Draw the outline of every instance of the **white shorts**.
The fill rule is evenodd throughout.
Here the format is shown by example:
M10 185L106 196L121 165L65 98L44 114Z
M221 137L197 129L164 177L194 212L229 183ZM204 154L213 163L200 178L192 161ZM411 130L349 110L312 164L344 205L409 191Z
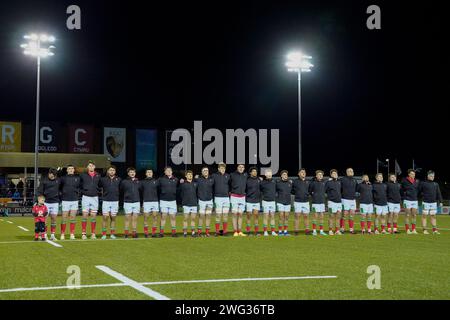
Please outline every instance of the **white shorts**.
M396 213L396 214L400 213L401 210L400 203L389 203L388 201L388 207L389 213Z
M276 210L276 205L275 201L264 201L263 199L262 204L264 214L265 213L274 213Z
M177 205L175 199L174 201L170 201L160 200L160 209L161 213L166 213L175 215L177 212Z
M385 216L389 211L389 209L387 205L382 206L378 205L374 205L375 213L376 215L380 215Z
M328 201L328 208L329 212L334 214L342 211L342 203L338 202Z
M356 200L342 199L342 202L343 210L348 211L353 210L351 211L355 211L357 207L356 206Z
M256 210L260 211L260 208L261 206L259 202L257 203L251 203L247 202L246 204L246 208L247 212L253 212L251 211Z
M230 199L231 206L232 210L232 212L244 212L245 209L246 199L245 197L235 197L231 196Z
M290 212L291 210L291 206L290 204L286 205L279 203L277 203L277 211L280 212Z
M312 211L316 213L324 213L326 211L325 208L325 204L323 203L320 204L314 203L312 205Z
M59 209L59 203L45 203L48 209L48 214L51 215L58 215Z
M98 210L99 205L98 196L94 197L87 196L83 195L82 198L82 210L86 212L90 210L97 212Z
M204 201L200 200L198 200L199 206L199 213L206 213L206 211L211 212L213 207L213 200Z
M119 201L103 201L102 204L102 213L103 215L107 215L111 214L113 216L117 215L119 208Z
M229 211L230 205L230 201L229 197L215 197L214 200L215 208L216 212L222 213L224 209L228 209Z
M141 207L140 202L124 202L124 206L123 204L125 214L127 215L134 214L140 214L141 210L140 211Z
M366 214L373 214L374 208L373 209L373 204L362 204L361 202L360 207L360 213L365 215Z
M437 203L429 203L423 202L422 205L422 214L425 215L435 215L437 211Z
M197 213L197 206L183 206L183 212L184 214L195 213L193 214Z
M418 209L418 201L416 201L404 200L404 207L407 209Z
M78 211L79 208L78 201L62 201L62 210L63 212L74 211Z
M159 205L158 201L153 201L149 202L144 202L143 205L143 209L144 213L159 212Z
M294 209L295 213L300 213L309 214L310 212L310 206L309 202L294 202Z

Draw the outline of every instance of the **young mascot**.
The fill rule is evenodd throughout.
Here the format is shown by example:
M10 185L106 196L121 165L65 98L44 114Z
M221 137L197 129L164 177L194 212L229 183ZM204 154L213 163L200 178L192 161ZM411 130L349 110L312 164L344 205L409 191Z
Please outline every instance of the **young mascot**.
M32 211L34 217L35 227L35 235L34 240L36 241L40 240L44 241L46 240L45 233L45 223L46 217L48 214L48 209L44 202L45 202L45 196L41 195L37 198L38 202L33 206Z

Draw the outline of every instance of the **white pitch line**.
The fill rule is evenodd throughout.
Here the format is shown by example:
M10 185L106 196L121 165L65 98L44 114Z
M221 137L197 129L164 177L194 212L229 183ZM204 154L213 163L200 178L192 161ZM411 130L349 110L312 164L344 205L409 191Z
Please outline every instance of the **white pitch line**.
M147 282L137 283L140 285L162 285L179 284L200 283L223 282L253 281L262 281L285 280L291 280L314 279L324 279L337 278L337 276L301 276L297 277L281 277L259 278L216 279L196 280L167 281L153 282ZM22 288L0 289L0 293L14 292L31 291L59 290L64 289L72 289L67 286L54 286L52 287L36 287ZM118 283L84 285L80 285L79 288L87 288L110 287L115 287L128 286L128 284L123 282Z
M145 294L157 300L169 300L171 299L151 289L146 287L140 283L137 282L113 270L106 266L99 265L95 267L120 281L125 284L135 289L140 292Z
M27 231L28 233L29 230L21 226L19 226L17 227L23 230L23 231Z
M53 241L49 240L46 241L46 242L56 247L63 247L63 246Z
M287 280L292 280L315 279L328 279L337 278L337 276L299 276L297 277L281 277L259 278L251 278L217 279L195 280L168 281L156 282L145 282L141 284L146 285L157 285L178 284L201 283L227 282L253 281L264 281Z
M11 221L5 221L8 222L6 223L13 224L13 222Z

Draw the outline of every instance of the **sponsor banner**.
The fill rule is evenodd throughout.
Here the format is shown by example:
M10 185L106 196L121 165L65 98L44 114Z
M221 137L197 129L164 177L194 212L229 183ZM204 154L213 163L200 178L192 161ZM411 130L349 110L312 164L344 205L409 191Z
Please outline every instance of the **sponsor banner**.
M0 152L21 152L21 136L22 126L20 122L4 122L0 121Z
M112 162L126 162L126 128L120 128L104 127L103 146L104 150L104 154L110 157Z
M156 170L157 162L157 129L136 129L136 167L137 171L142 170L149 168Z
M68 127L69 132L68 135L69 140L68 141L68 153L93 153L93 149L94 127L91 125L81 125L69 124Z
M59 124L51 122L46 122L41 124L40 123L39 136L39 152L62 152L60 145L61 137L61 127Z
M31 214L32 212L32 206L3 206L5 207L0 207L0 216L4 215L13 214Z

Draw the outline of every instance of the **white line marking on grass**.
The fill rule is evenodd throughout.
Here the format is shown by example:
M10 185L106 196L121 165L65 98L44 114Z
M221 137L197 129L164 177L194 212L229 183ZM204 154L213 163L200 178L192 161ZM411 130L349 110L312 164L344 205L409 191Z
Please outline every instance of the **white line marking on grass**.
M97 265L96 268L104 272L120 281L129 286L157 300L170 300L169 298L161 294L146 287L140 283L137 282L113 270L106 266Z
M297 277L280 277L258 278L245 278L217 279L195 280L168 281L156 282L145 282L141 284L146 285L158 285L177 284L200 283L228 282L252 281L263 281L286 280L292 280L315 279L326 279L337 278L337 276L299 276Z
M200 283L223 282L252 281L262 281L285 280L291 280L314 279L324 279L337 278L337 276L301 276L297 277L281 277L259 278L247 278L225 279L217 279L195 280L168 281L150 282L136 283L141 286L148 285L164 285L177 284ZM0 293L14 292L31 291L59 290L62 289L71 289L67 286L55 286L53 287L38 287L20 288L0 289ZM121 283L100 284L84 285L80 285L79 288L89 288L110 287L114 287L129 286L129 284L125 282L119 282ZM134 282L134 281L129 279L125 277L127 279ZM98 267L102 267L104 266L96 266ZM114 271L108 268L109 270Z
M11 221L5 221L8 222L6 223L13 224L13 222Z
M28 233L29 230L21 226L19 226L17 227L23 230L23 231L27 231Z
M63 247L63 246L53 241L49 240L46 241L46 242L56 247Z

